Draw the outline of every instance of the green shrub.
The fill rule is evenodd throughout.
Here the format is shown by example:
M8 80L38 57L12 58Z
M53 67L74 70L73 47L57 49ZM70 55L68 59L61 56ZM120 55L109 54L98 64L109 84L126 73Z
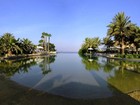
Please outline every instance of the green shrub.
M116 54L118 55L115 55L115 57L121 58L125 58L125 55L120 54Z
M126 58L133 58L133 55L132 54L128 54L127 53Z
M124 55L120 54L116 54L115 57L122 58L134 59L132 58L136 59L140 58L140 54L128 54Z

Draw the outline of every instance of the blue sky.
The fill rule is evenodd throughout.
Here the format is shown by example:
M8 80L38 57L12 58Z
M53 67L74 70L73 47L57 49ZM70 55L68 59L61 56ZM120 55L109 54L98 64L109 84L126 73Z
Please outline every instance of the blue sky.
M57 51L78 51L81 46L81 45L86 37L97 37L101 38L105 37L107 32L107 28L106 26L111 22L113 17L119 12L125 12L126 16L130 16L131 21L139 26L140 26L140 13L139 15L140 7L140 0L0 0L0 35L2 35L7 32L13 33L13 35L17 38L27 38L31 40L34 44L38 44L39 39L40 41L41 33L43 32L47 32L51 34L52 34L51 41L51 42L55 44L56 46Z

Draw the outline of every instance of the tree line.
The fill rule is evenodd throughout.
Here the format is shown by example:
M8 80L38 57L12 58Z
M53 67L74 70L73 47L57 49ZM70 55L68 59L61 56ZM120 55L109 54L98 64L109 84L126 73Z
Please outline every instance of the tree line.
M85 40L83 44L82 45L81 49L78 51L81 53L88 53L89 50L87 49L92 48L94 52L95 51L97 51L95 50L99 47L98 46L102 44L106 46L106 51L111 48L117 49L118 53L122 54L123 55L131 51L132 51L138 54L139 53L140 43L140 27L137 25L131 22L130 17L125 15L125 13L123 12L121 12L115 15L115 16L112 20L109 25L107 25L108 28L106 37L102 39L104 40L102 42L98 37L94 38L85 38Z
M11 33L7 33L3 34L0 38L0 50L1 48L0 53L2 55L6 55L11 56L13 54L29 54L33 53L36 47L30 40L26 38L25 40L25 38L21 39L20 38L16 39Z
M0 38L0 55L3 56L8 56L22 54L29 54L36 53L36 51L37 45L33 44L31 40L30 42L30 40L26 38L20 39L21 38L16 39L13 34L9 33L4 33ZM55 45L49 42L50 43L46 43L46 42L42 44L39 40L39 45L43 47L43 52L44 50L45 52L48 47L49 51L55 51ZM43 36L45 32L43 32L42 34ZM42 39L42 36L41 37Z

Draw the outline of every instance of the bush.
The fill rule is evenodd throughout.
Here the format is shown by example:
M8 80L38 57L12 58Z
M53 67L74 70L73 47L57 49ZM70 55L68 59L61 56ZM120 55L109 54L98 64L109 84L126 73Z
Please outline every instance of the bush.
M140 54L128 54L126 55L119 54L115 55L115 57L122 58L127 58L131 59L136 58L134 59L140 58Z
M138 54L134 54L133 57L135 58L139 58L140 55Z
M78 51L79 55L84 55L86 53L86 49L81 49Z
M116 56L114 57L125 58L125 55L120 54L116 54L118 55L114 55Z
M133 55L132 54L128 54L124 57L127 58L133 58Z

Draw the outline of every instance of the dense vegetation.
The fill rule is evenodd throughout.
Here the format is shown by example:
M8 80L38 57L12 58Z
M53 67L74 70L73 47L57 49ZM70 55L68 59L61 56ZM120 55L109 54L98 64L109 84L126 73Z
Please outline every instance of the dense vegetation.
M99 41L101 40L97 37L93 38L85 38L85 40L83 44L82 45L81 49L79 50L79 54L83 54L81 55L86 54L93 52L96 52L98 47L99 46L101 41Z
M21 39L18 38L17 40L11 33L7 33L3 34L0 38L0 50L1 48L0 53L2 55L6 55L11 56L13 54L29 54L33 53L36 47L29 39L23 39L25 38Z
M0 55L3 56L8 56L22 54L29 54L36 53L36 51L37 45L34 45L30 40L26 38L25 40L25 38L21 39L20 38L16 39L13 34L9 33L4 33L0 38ZM55 45L51 43L50 44L50 40L48 43L44 43L43 45L43 49L41 50L46 51L47 48L48 50L49 51L55 51Z
M42 74L46 75L47 73L51 72L51 69L50 64L54 62L55 60L55 55L53 56L48 56L35 58L35 57L30 58L26 58L15 61L14 60L10 61L12 60L8 61L10 60L1 61L0 64L0 74L4 74L9 77L14 75L16 73L25 73L29 71L30 70L29 68L35 65L39 64L39 68L41 69L42 73ZM40 61L42 62L39 62Z
M140 48L140 27L139 27L135 24L131 22L130 17L127 16L126 17L124 13L118 13L113 19L111 23L108 26L108 31L107 36L108 37L104 38L104 43L109 47L117 47L119 48L120 46L120 53L122 54L132 51L137 53L138 55L138 48Z
M50 37L53 35L43 32L41 38L41 40L39 40L39 46L42 46L44 50L49 52L52 51L56 51L55 46L53 43L50 43Z
M131 22L130 17L126 16L124 12L120 13L119 13L116 15L115 16L107 27L108 27L107 34L105 38L104 37L102 42L99 38L86 38L84 43L79 51L80 54L84 54L88 53L90 48L94 49L91 51L93 52L97 51L98 46L102 44L106 46L106 53L114 53L114 52L119 54L120 53L122 57L125 54L137 54L137 57L139 57L140 39L140 27L135 24Z

